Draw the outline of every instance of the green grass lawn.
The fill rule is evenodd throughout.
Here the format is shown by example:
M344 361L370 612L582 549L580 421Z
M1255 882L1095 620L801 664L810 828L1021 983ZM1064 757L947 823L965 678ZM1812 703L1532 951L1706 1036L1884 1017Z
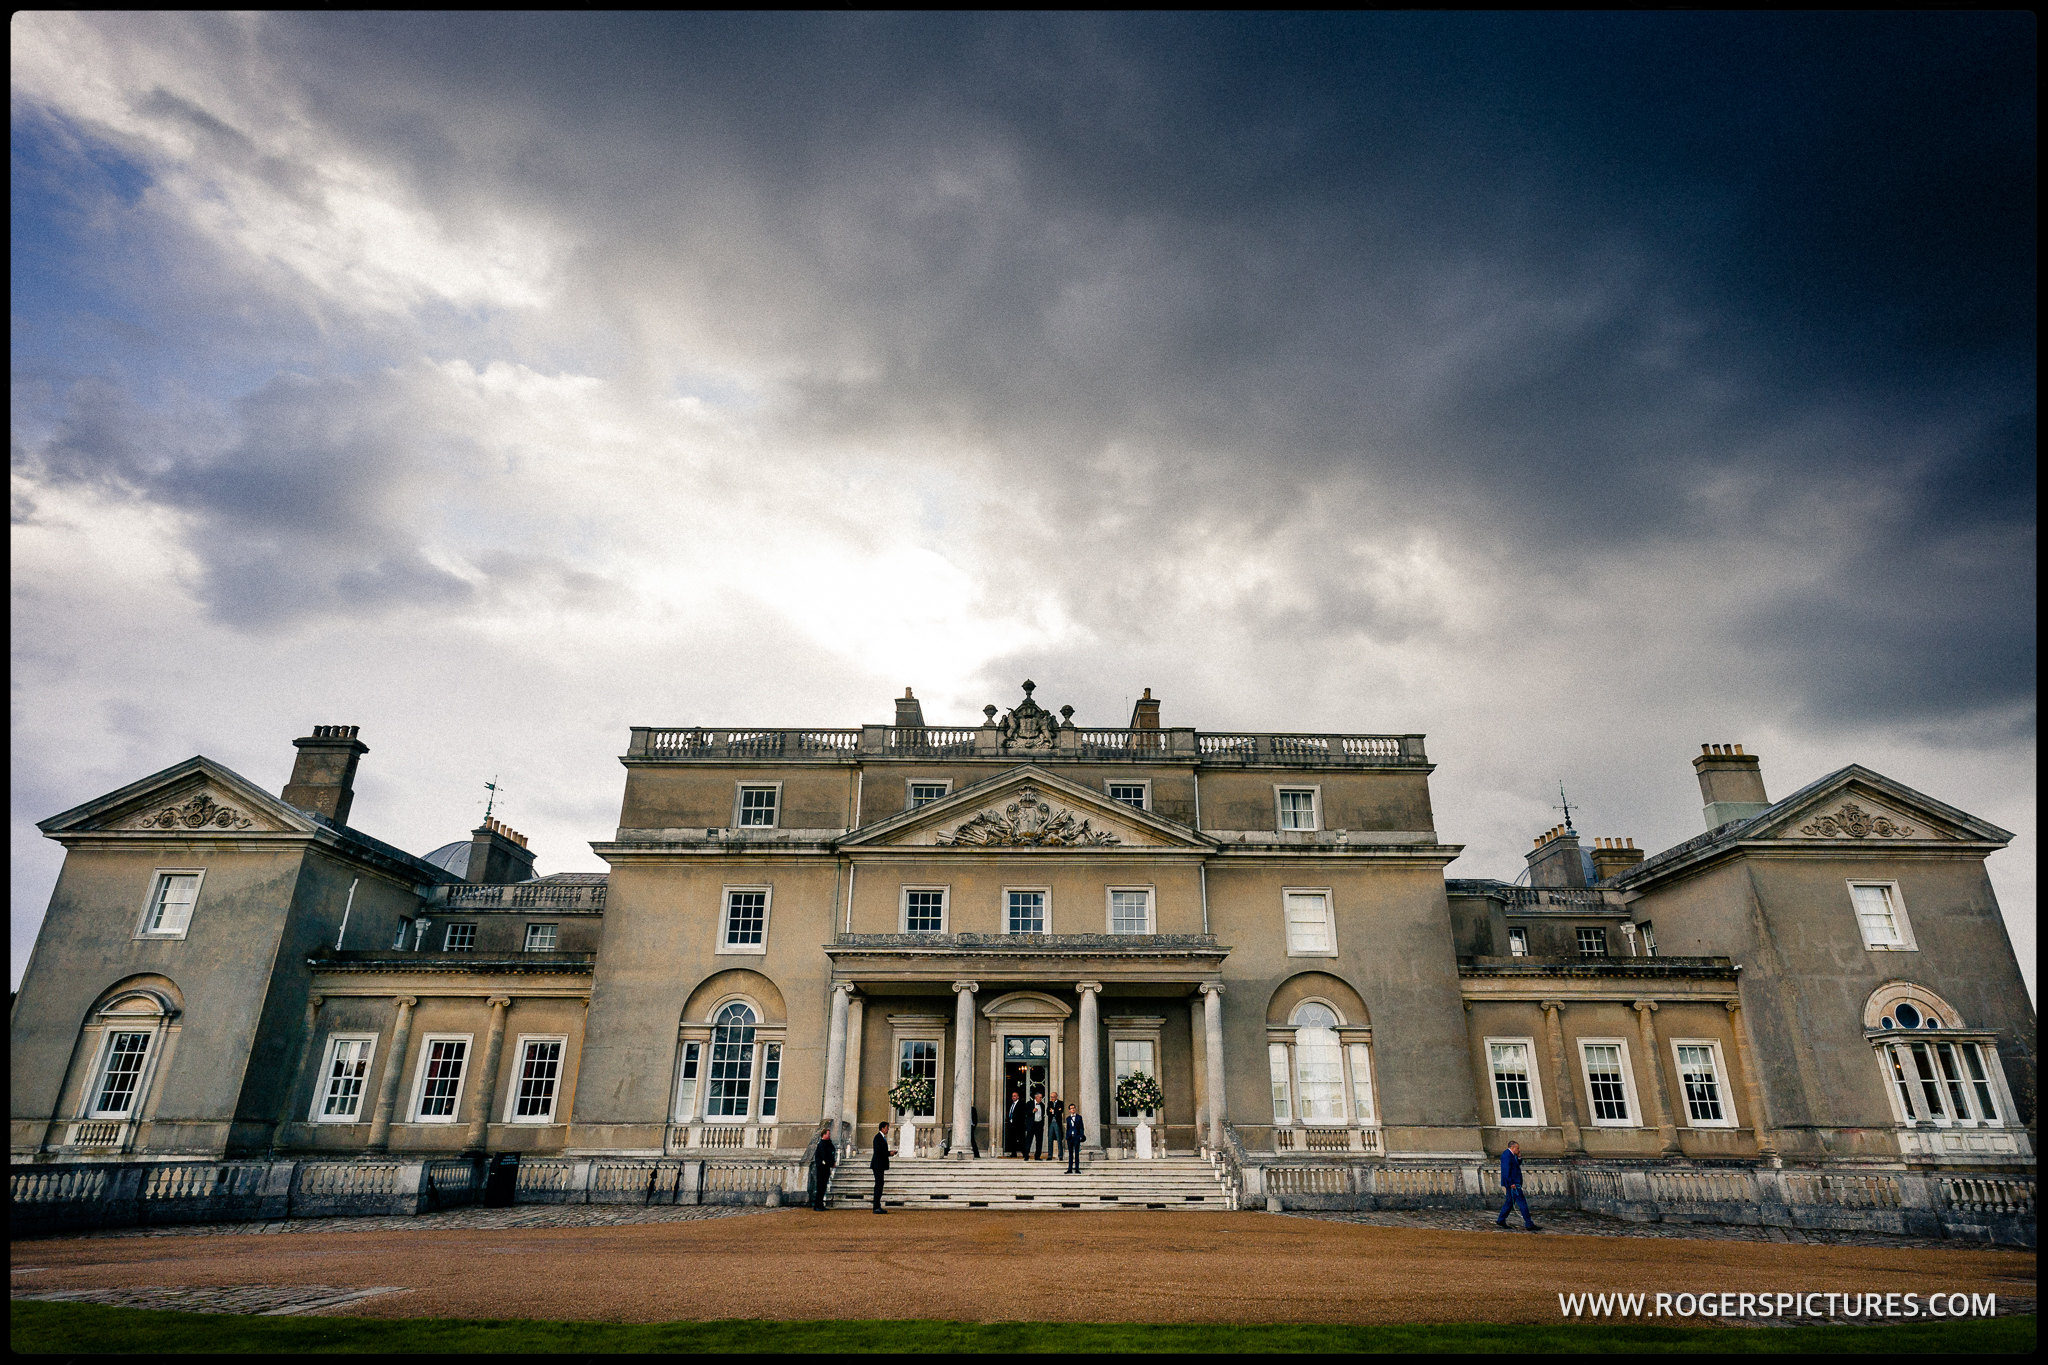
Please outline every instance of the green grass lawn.
M2035 1317L1871 1327L1727 1328L1588 1325L1511 1326L1476 1324L1394 1326L981 1323L934 1321L726 1321L637 1324L503 1320L257 1317L130 1309L81 1304L13 1302L9 1341L15 1353L78 1355L109 1353L351 1353L902 1352L1107 1352L1950 1353L2032 1353L2037 1327Z

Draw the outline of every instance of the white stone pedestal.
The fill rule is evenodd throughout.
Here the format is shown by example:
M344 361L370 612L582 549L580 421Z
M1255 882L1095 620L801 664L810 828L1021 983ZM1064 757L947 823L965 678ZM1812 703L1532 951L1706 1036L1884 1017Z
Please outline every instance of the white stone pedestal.
M1141 1118L1136 1128L1136 1154L1139 1159L1154 1159L1153 1130L1149 1115Z

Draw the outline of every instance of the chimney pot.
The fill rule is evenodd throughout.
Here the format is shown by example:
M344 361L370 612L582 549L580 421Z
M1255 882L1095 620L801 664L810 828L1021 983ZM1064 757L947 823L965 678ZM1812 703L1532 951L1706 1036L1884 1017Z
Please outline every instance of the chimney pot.
M1693 760L1702 795L1706 825L1710 829L1757 814L1770 804L1761 776L1759 757L1745 753L1741 744L1704 744L1702 754Z
M369 751L357 738L359 726L315 725L312 734L293 741L298 752L290 779L280 796L288 804L324 817L337 825L346 824L353 798L352 783L361 755Z

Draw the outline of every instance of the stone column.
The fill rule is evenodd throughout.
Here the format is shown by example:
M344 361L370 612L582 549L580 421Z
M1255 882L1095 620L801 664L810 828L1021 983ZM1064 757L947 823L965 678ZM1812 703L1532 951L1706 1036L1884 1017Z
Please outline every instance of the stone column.
M1755 1055L1748 1043L1745 1020L1739 1000L1724 1001L1729 1018L1735 1062L1741 1068L1752 1127L1760 1156L1768 1158L1774 1166L1781 1163L1779 1151L1765 1112L1761 1083L1753 1061ZM1887 1074L1883 1079L1888 1087L1892 1082Z
M491 1013L475 1111L467 1132L466 1149L472 1151L483 1151L487 1143L487 1129L495 1102L510 997L494 996L489 998Z
M848 1000L855 986L849 982L833 982L831 988L828 1033L826 1044L826 1070L823 1109L824 1120L833 1124L836 1129L840 1122L844 1101ZM708 1083L708 1044L706 1074Z
M1202 1003L1193 1000L1190 1007L1191 1051L1195 1097L1195 1120L1198 1146L1202 1141L1202 1135L1208 1127L1208 1103L1205 1038L1202 1017Z
M1096 998L1102 987L1098 982L1080 982L1075 985L1080 998L1079 1033L1079 1074L1083 1123L1087 1132L1084 1147L1099 1151L1104 1146L1101 1127L1100 1032Z
M317 1044L317 1022L325 997L319 994L311 994L308 998L304 1024L304 1034L296 1068L286 1080L278 1118L271 1137L271 1146L273 1153L284 1133L285 1126L293 1121L294 1105L300 1080L305 1077ZM312 1105L317 1108L322 1102L322 1078L316 1077L313 1089Z
M849 998L846 1049L846 1063L842 1117L849 1133L853 1132L857 1124L858 1106L864 1031L864 997L856 994Z
M1218 983L1205 983L1199 988L1205 997L1205 1043L1209 1121L1209 1142L1212 1149L1221 1150L1225 1144L1226 1102L1221 999L1224 987Z
M1650 1075L1655 1115L1660 1138L1660 1154L1667 1157L1680 1155L1676 1130L1671 1114L1658 1047L1658 1038L1653 1016L1658 1007L1654 1001L1640 1000L1631 1003L1638 1016L1639 1035Z
M951 1152L954 1157L969 1158L973 1150L971 1130L974 1072L975 1002L979 984L971 981L953 982L956 999L954 1068L953 1080Z
M389 1131L403 1073L411 1026L412 1011L418 1000L412 996L400 996L396 998L397 1014L374 1113L366 1151L379 1152L388 1149Z
M1583 1140L1576 1114L1576 1092L1571 1083L1560 1019L1562 1002L1557 1000L1540 1001L1546 1020L1546 1038L1549 1054L1553 1098L1557 1106L1564 1142L1569 1150L1583 1151ZM1490 1073L1487 1079L1491 1085Z

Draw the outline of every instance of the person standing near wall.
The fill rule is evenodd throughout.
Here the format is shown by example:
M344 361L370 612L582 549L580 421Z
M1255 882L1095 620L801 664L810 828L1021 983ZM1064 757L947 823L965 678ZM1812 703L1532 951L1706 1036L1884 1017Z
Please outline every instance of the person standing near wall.
M813 1159L813 1181L812 1208L817 1211L824 1211L827 1207L829 1182L836 1164L836 1145L832 1137L833 1129L831 1125L826 1125L821 1132Z
M879 1126L873 1145L870 1165L874 1179L872 1211L878 1214L886 1212L882 1204L885 1176L890 1164L890 1156L888 1138L891 1124L885 1119Z
M1056 1092L1049 1096L1047 1107L1047 1131L1051 1146L1051 1153L1054 1159L1059 1159L1063 1156L1064 1138L1064 1122L1065 1105Z

